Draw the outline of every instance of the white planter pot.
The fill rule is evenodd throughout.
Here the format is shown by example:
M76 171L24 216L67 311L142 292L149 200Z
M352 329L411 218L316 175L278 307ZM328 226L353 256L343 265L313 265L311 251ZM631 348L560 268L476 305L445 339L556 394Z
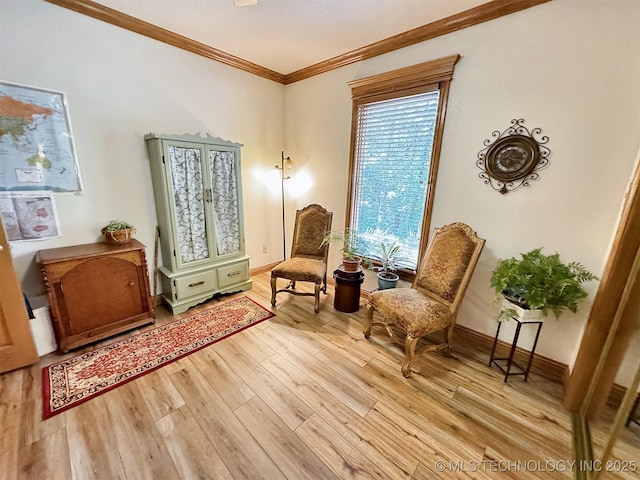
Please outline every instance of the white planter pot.
M502 309L503 312L507 310L515 311L515 314L511 315L521 321L533 321L540 322L544 321L544 316L543 311L539 309L533 310L524 309L518 305L513 303L505 298L503 302Z

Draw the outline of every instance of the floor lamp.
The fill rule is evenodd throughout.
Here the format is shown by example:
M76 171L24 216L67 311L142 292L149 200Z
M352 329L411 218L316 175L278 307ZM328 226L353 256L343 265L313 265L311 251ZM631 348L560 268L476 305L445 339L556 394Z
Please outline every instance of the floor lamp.
M281 174L281 193L282 215L282 222L283 244L283 260L286 260L286 237L285 214L285 180L292 178L286 174L286 170L289 170L293 168L293 162L289 156L285 157L284 150L281 153L281 165L275 165L275 168L279 169Z

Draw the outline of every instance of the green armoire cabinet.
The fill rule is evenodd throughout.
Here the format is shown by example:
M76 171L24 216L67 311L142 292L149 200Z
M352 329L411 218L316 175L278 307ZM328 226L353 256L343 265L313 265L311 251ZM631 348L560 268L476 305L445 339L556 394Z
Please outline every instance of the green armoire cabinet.
M245 251L240 154L242 145L213 137L207 134L185 135L163 135L151 133L145 136L150 162L158 222L162 264L159 268L163 288L162 299L170 308L173 314L179 314L219 293L229 293L251 289L249 259Z

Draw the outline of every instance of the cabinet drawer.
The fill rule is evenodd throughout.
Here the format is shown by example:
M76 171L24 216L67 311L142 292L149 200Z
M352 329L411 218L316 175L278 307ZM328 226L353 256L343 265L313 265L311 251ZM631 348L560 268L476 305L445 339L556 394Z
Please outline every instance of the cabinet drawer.
M187 298L202 293L215 290L216 288L216 280L215 271L208 271L180 278L175 280L175 290L177 299Z
M218 288L222 289L228 286L245 281L249 278L249 269L248 262L243 262L219 268L217 271L218 281Z

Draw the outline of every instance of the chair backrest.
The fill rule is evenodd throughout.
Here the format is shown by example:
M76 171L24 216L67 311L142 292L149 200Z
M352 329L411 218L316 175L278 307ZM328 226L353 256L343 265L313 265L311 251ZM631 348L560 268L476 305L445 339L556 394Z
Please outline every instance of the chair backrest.
M291 249L291 257L298 257L315 258L327 260L329 245L324 245L321 249L320 246L327 232L331 230L333 212L329 212L321 206L317 204L311 204L301 210L296 211L293 241Z
M464 223L456 222L434 230L417 273L412 287L448 304L454 313L457 311L476 265L485 241L477 236L476 232Z

